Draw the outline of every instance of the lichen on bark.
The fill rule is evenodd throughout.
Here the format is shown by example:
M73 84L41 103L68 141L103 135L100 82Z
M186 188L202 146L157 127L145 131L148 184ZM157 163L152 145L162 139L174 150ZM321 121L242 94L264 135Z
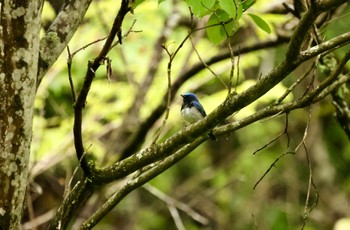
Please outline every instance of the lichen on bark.
M0 206L0 229L19 229L22 214L28 175L28 165L29 161L30 145L32 134L32 123L38 66L39 47L40 37L40 22L42 6L43 1L18 1L4 0L1 6L1 30L0 75L0 118L1 122L0 129Z

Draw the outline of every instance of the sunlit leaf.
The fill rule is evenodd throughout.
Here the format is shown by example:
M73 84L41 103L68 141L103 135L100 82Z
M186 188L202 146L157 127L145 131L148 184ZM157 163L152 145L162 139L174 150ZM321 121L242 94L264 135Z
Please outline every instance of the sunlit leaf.
M238 20L241 17L242 13L242 5L233 0L220 0L219 2L220 8L226 12L231 18L234 18Z
M134 9L139 5L144 2L146 1L144 0L135 0L133 3L132 8L133 6L133 10ZM159 4L160 4L162 0L159 0Z
M215 0L186 0L186 1L191 8L191 9L195 16L200 17L202 17L211 13L213 11L211 11L215 4Z
M244 11L250 8L256 1L257 0L244 0L246 1L242 1L242 5L243 11Z
M211 42L215 43L213 44L218 44L225 40L229 36L230 36L235 32L236 28L234 19L229 16L225 11L221 10L217 10L216 12L211 15L207 23L208 28L207 29L207 34Z
M233 0L220 0L219 3L220 6L222 10L224 10L227 14L228 12L228 15L232 17L232 18L236 16L236 10L237 6L235 4Z
M261 29L267 33L269 34L271 33L271 29L267 23L260 17L254 14L248 14L253 20L256 25Z

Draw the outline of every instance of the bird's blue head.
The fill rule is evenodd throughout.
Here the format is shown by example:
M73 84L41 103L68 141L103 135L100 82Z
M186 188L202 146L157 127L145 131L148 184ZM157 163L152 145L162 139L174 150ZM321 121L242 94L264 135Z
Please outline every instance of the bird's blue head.
M184 97L183 98L184 103L189 103L193 101L199 102L198 99L195 94L191 93L186 93L180 96Z

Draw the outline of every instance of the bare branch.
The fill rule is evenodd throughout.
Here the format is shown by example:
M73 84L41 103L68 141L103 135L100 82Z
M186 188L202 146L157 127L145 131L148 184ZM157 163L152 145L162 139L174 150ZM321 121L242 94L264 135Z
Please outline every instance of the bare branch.
M312 70L316 67L315 62L314 62L305 73L292 84L285 92L275 103L275 105L277 105L281 103L295 88L297 86L310 74Z
M265 177L271 170L272 168L276 166L277 163L280 159L288 154L295 154L295 152L287 151L289 152L286 152L278 156L275 160L264 173L260 178L255 184L253 188L254 191L256 188Z
M74 87L74 83L73 82L71 70L72 62L73 55L71 53L68 44L67 46L67 50L68 56L67 63L68 77L71 90L73 104L76 100L76 95Z
M324 42L320 44L310 48L308 50L304 51L301 52L299 61L304 61L308 59L323 53L325 52L329 52L340 47L350 43L350 32L348 32L334 38Z
M173 206L173 205L169 204L167 206L170 212L173 219L178 230L185 230L185 228L183 224L177 209Z
M283 131L278 135L263 146L254 151L253 154L254 155L267 147L276 141L282 136L286 134L287 136L287 148L289 147L289 143L288 126L288 115L290 114L286 113L285 116L286 116L285 127Z
M310 127L312 107L310 106L308 113L308 118L306 126L304 132L303 138L295 149L295 153L301 147L299 146L303 146L305 151L307 162L309 170L309 181L308 185L307 194L304 207L303 223L301 229L304 229L308 215L317 204L318 202L318 195L317 188L314 183L313 180L313 176L311 164L309 157L308 149L306 145L306 139L308 135L309 125ZM316 200L315 202L310 209L308 208L309 204L311 189L312 185L315 189L316 193Z
M36 217L35 219L25 223L22 225L22 229L27 230L32 230L37 227L38 227L43 224L49 221L54 215L56 210L53 209L41 215Z
M131 10L128 0L122 0L120 9L114 21L113 25L109 34L106 40L102 49L98 55L93 61L88 63L88 66L83 85L73 106L74 108L74 113L75 115L73 132L74 130L74 140L76 151L77 157L81 163L81 166L86 176L91 176L94 165L89 165L85 157L85 150L83 145L82 134L82 112L85 106L86 101L93 79L94 79L96 70L98 69L108 53L112 44L116 35L117 37L118 35L119 43L121 43L121 35L119 36L121 32L121 28L125 15Z
M144 188L149 192L164 202L168 205L171 205L186 213L188 215L193 219L198 222L202 225L204 225L204 226L209 224L209 220L194 210L187 204L168 196L153 186L147 184L142 187Z
M219 79L222 84L225 88L229 90L229 87L222 78L213 71L210 66L205 63L205 62L201 57L192 40L190 36L190 38L191 44L193 49L197 56L200 61L201 62L202 62L206 69L208 69L212 74L213 75L218 79Z
M163 119L161 127L158 130L152 143L153 144L155 144L161 134L161 133L165 126L169 116L171 100L171 86L172 88L171 81L171 75L172 61L173 61L175 56L172 56L168 50L163 46L163 47L166 51L169 57L169 61L167 67L167 83L168 81L167 88L166 107L164 119Z

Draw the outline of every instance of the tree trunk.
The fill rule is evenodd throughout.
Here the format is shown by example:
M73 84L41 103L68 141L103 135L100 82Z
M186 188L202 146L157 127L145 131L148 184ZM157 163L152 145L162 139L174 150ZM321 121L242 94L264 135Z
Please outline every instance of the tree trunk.
M24 205L24 200L27 184L31 137L32 137L32 122L37 79L40 36L40 22L43 0L1 0L0 43L0 142L0 229L19 229Z

